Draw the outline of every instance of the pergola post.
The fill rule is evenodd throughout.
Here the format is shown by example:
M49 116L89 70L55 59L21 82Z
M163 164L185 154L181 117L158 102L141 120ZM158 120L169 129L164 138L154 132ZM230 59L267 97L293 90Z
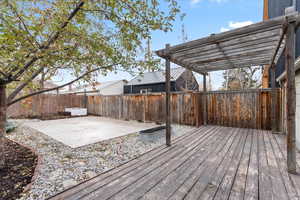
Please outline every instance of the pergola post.
M207 93L206 78L206 74L203 74L203 99L202 97L203 102L202 107L203 105L203 124L206 125L207 125L207 95L206 91Z
M296 100L295 77L295 32L296 26L294 22L293 23L289 23L287 31L286 40L285 57L286 55L287 87L287 107L286 105L287 111L287 164L288 172L291 173L296 173L296 147L295 140L296 142L295 131L295 118Z
M166 99L166 114L165 118L166 124L166 144L167 146L171 146L171 124L170 107L170 59L168 58L165 59L166 65L165 75ZM170 44L166 44L166 51L169 52Z
M276 80L275 75L276 77L275 72L275 64L272 64L271 67L271 86L272 90L271 94L272 100L271 116L272 120L272 133L275 133L277 130L276 126L277 128L276 115L277 98L276 95Z

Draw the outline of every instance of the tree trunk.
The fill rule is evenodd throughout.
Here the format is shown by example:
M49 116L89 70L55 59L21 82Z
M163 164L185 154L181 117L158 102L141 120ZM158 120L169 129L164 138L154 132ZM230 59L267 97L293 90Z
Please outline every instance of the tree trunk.
M6 85L0 85L0 169L4 167L5 161L4 148L4 136L6 132L5 126L6 122L6 112L7 108L6 99Z

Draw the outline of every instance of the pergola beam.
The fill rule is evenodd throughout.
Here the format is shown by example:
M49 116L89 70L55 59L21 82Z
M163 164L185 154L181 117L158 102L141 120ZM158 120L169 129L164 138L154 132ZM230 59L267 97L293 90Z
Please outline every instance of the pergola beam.
M274 52L272 57L271 60L270 65L273 65L279 51L283 41L288 28L288 25L287 18L283 25L282 32L279 40Z

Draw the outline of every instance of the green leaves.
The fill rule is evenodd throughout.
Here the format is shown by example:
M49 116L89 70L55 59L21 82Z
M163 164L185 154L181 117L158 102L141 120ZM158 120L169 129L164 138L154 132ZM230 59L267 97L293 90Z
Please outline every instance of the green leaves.
M38 59L30 64L29 68L19 77L21 83L28 80L31 76L40 66L44 66L51 77L55 75L57 70L66 70L76 75L80 75L92 69L117 63L116 67L110 68L104 68L100 73L105 74L109 71L120 70L131 72L134 71L141 71L151 68L156 68L159 62L152 57L145 60L139 59L144 57L140 50L144 41L151 36L151 32L156 30L169 31L172 29L172 23L180 11L179 7L176 0L166 0L168 7L168 11L160 9L160 4L158 0L84 0L84 4L76 14L70 21L67 26L62 29L61 26L65 23L72 12L79 5L80 0L36 0L32 1L28 0L2 0L0 4L0 70L8 75L13 76L23 69L26 63L37 57ZM57 32L59 35L46 49L45 46Z

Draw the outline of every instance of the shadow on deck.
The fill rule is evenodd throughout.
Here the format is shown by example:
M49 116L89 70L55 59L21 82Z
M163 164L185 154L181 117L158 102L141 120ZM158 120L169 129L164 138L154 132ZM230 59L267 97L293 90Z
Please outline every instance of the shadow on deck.
M285 136L281 135L274 135L268 131L222 127L218 126L205 126L197 129L174 140L172 147L161 146L129 162L71 188L51 198L51 200L62 199L99 199L103 200L110 199L128 200L139 199L159 200L168 199L282 199L299 199L300 191L300 175L287 174ZM298 156L298 166L300 165Z

